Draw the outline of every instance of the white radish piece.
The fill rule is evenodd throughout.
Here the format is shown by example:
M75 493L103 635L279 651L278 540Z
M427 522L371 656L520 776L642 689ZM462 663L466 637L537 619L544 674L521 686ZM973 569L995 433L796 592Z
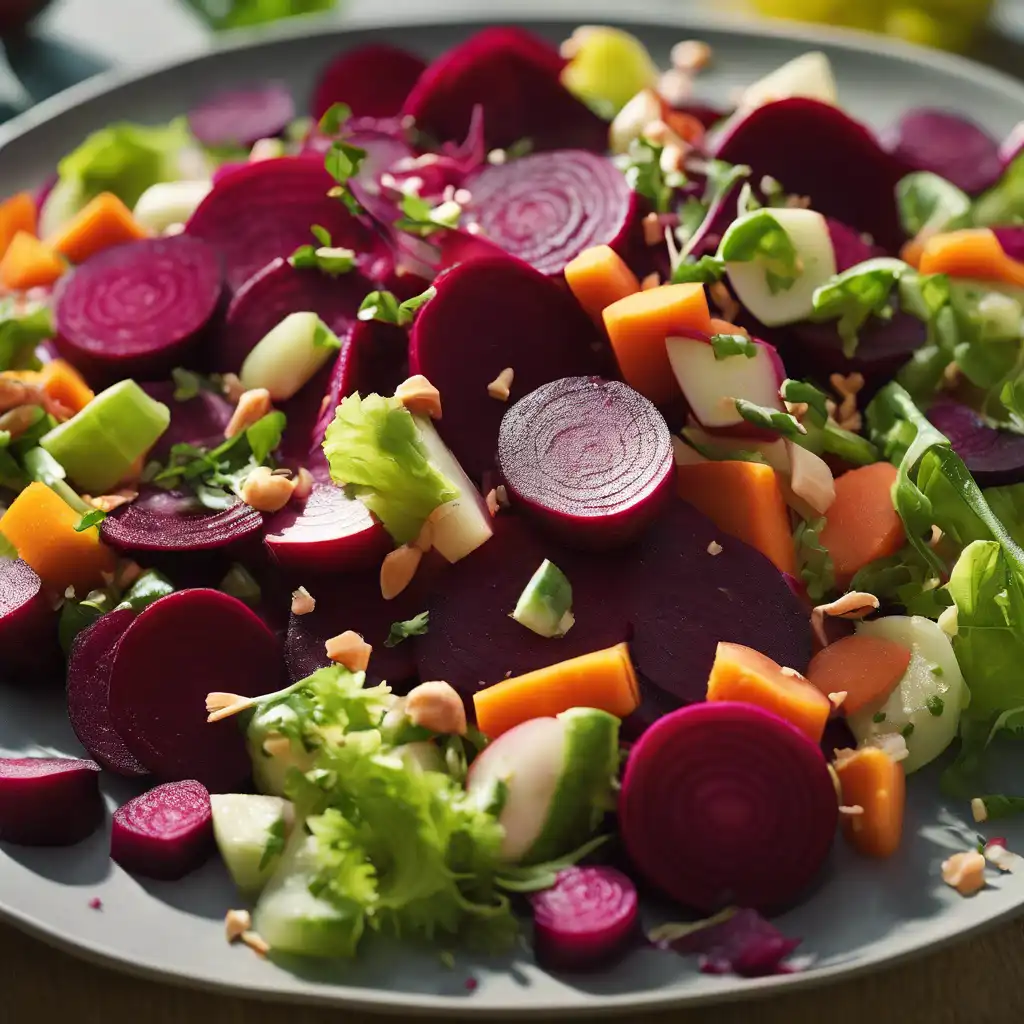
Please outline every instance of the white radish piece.
M173 225L186 223L213 187L210 180L182 181L156 183L144 191L137 201L132 214L144 228L157 235L162 234Z

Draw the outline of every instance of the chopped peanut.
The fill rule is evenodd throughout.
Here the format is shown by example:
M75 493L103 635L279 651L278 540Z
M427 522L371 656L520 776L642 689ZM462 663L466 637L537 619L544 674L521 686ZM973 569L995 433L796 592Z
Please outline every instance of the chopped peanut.
M684 40L674 45L670 56L672 67L679 70L694 73L704 70L710 63L712 58L712 49L706 42L695 40Z
M464 704L460 696L447 682L441 681L423 682L412 689L407 696L405 704L406 715L413 724L440 734L466 735L467 722Z
M42 405L44 396L41 389L37 386L18 379L0 374L0 412L5 412L22 405Z
M222 393L228 401L236 404L245 392L245 389L236 373L227 372L220 377Z
M829 700L835 709L839 709L845 701L848 696L848 691L837 691L835 692L830 692L828 695Z
M296 481L275 473L265 466L260 466L249 473L241 489L242 500L255 510L268 513L280 510L292 499L296 485Z
M664 101L673 107L681 106L692 95L692 79L689 74L676 68L671 68L662 73L659 79L658 92Z
M417 374L409 378L399 385L395 391L394 395L411 413L428 415L431 419L442 419L441 399L439 391L433 386L425 376Z
M813 632L823 646L828 646L828 638L825 631L824 620L826 616L854 620L861 620L880 608L878 598L868 593L854 591L846 594L834 601L814 607L811 613L811 624Z
M642 221L643 234L646 245L651 246L656 246L660 244L664 241L664 235L660 219L657 213L651 212L644 217Z
M644 277L641 283L641 290L646 291L660 286L661 281L660 276L657 272L652 272Z
M487 389L489 396L503 402L508 402L510 395L510 391L514 378L514 370L511 368L504 368L492 382L488 384Z
M331 661L342 665L353 672L363 672L367 669L372 651L372 646L365 642L361 635L350 629L338 635L330 638L325 643L326 654Z
M496 516L499 510L499 505L497 497L496 490L492 488L485 497L485 503L492 518Z
M241 937L242 943L262 957L266 957L270 951L270 945L256 933L250 930L243 933Z
M303 501L309 497L313 489L314 479L309 470L302 466L297 473L293 497L296 500Z
M986 844L983 854L987 862L993 865L1001 872L1013 872L1017 870L1024 858L1010 850L1001 842L994 840Z
M414 546L404 545L390 552L383 560L380 576L381 593L385 600L390 600L405 590L415 575L422 557L422 552Z
M965 897L973 895L985 887L985 857L977 851L970 851L955 854L942 863L942 875L943 881Z
M790 667L786 666L781 668L781 674L785 676L801 680L805 678L800 672Z
M855 372L845 376L834 372L829 378L830 384L835 392L842 398L856 396L863 388L865 384L865 379L863 375Z
M853 817L862 816L864 813L864 808L860 805L840 805L839 812L842 816Z
M139 492L133 489L123 488L111 494L94 497L87 495L82 495L82 500L93 507L106 512L110 512L117 508L130 503L137 499Z
M243 934L251 929L251 914L246 910L233 910L228 911L225 917L225 934L228 942L232 943L241 938Z
M299 616L311 613L315 610L316 603L315 600L305 587L301 586L292 593L291 613Z
M712 540L706 548L709 555L716 556L722 553L723 547L719 542Z
M269 390L262 388L258 388L244 392L239 398L232 416L224 432L226 438L234 437L253 425L272 410L272 405Z
M982 823L986 821L988 817L987 807L981 798L973 798L971 801L971 807L973 819L976 823Z

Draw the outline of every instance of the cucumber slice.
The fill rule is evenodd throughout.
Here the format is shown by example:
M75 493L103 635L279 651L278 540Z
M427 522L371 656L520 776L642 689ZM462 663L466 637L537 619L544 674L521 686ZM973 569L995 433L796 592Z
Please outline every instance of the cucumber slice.
M154 234L162 234L173 225L184 224L189 219L212 188L212 181L193 181L183 180L170 182L160 182L149 187L139 198L133 210L133 216L140 224Z
M214 794L210 796L214 833L218 849L237 888L247 897L256 897L271 877L280 861L293 820L293 809L291 803L279 797L249 794Z
M549 560L545 559L525 587L512 614L513 619L542 637L552 638L564 636L575 622L571 611L572 601L572 587L564 573Z
M904 735L909 754L903 765L908 774L931 762L949 746L957 734L961 711L966 704L969 694L949 639L935 622L920 616L889 616L872 621L858 623L856 631L892 640L909 648L912 653L911 662L902 680L881 709L861 712L848 718L848 724L859 743L879 735L897 733Z
M820 51L812 51L793 59L745 89L738 107L742 112L748 112L767 103L794 97L813 99L826 104L836 105L838 101L837 90L834 74L828 57Z
M332 354L340 349L342 343L315 312L296 312L287 316L264 336L251 351L244 361L239 375L242 385L247 389L265 388L275 402L284 401L294 396L317 372Z

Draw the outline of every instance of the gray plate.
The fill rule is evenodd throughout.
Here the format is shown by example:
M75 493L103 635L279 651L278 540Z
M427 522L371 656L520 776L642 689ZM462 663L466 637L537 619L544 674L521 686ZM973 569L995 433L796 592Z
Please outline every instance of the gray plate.
M507 962L460 957L453 971L408 948L374 947L355 963L269 963L223 941L223 913L238 902L224 870L214 862L179 884L137 881L109 862L107 829L71 850L36 850L0 845L0 915L58 945L105 964L164 980L263 997L412 1013L509 1017L541 1012L593 1015L765 995L864 971L951 940L1016 913L1024 903L1024 876L994 878L988 890L966 901L941 883L938 866L949 853L973 845L975 832L965 808L948 806L940 799L935 771L912 778L906 842L897 857L880 864L856 859L839 843L817 893L778 922L787 933L804 938L802 951L816 956L816 967L804 974L754 981L700 975L693 962L655 951L638 951L613 970L591 977L552 977L537 969L527 948ZM129 80L107 78L78 87L38 107L0 131L1 193L38 184L85 133L119 118L156 121L170 117L216 88L268 76L288 81L300 98L308 93L315 70L341 49L374 39L389 39L436 54L479 26L469 23L427 24L413 12L399 24L340 32L320 22L271 41L245 40L236 47ZM665 64L671 43L693 35L708 40L715 50L715 67L700 87L719 98L815 44L826 50L834 64L844 104L853 114L882 127L909 106L941 103L968 112L1002 136L1024 115L1024 86L961 60L898 47L873 38L742 28L724 22L660 15L627 23ZM80 755L59 695L0 690L0 753ZM556 40L566 37L574 25L544 18L542 3L520 0L516 11L537 8L530 26ZM110 780L105 788L111 808L131 794L128 786ZM587 5L584 20L618 19L598 0ZM1011 843L1024 850L1024 828L1006 829ZM660 919L656 907L647 907L648 924ZM102 899L102 911L89 909L93 897Z

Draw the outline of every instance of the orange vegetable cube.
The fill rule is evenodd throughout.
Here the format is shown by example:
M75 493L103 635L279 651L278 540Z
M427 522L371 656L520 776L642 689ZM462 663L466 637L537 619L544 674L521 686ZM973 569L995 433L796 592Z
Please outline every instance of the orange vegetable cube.
M46 394L52 399L58 402L73 413L81 411L95 396L79 372L69 363L61 359L56 359L44 365L39 374L39 382Z
M11 196L0 204L0 259L4 255L14 237L21 231L32 235L36 235L37 217L36 205L32 196L25 191Z
M602 324L602 313L607 306L640 290L640 285L636 276L617 253L607 245L593 246L582 252L567 265L564 272L569 288L586 313L598 323Z
M92 200L66 225L50 241L51 247L74 263L82 263L91 256L110 247L147 237L147 233L120 199L112 193L101 193Z
M843 837L859 852L872 857L887 858L899 849L902 834L906 796L906 783L904 768L881 749L867 747L860 749L839 751L834 767L841 786L843 804L851 813L843 814L842 825Z
M54 250L28 232L20 230L12 239L0 261L0 282L7 288L22 291L32 288L49 286L61 277L67 267Z

